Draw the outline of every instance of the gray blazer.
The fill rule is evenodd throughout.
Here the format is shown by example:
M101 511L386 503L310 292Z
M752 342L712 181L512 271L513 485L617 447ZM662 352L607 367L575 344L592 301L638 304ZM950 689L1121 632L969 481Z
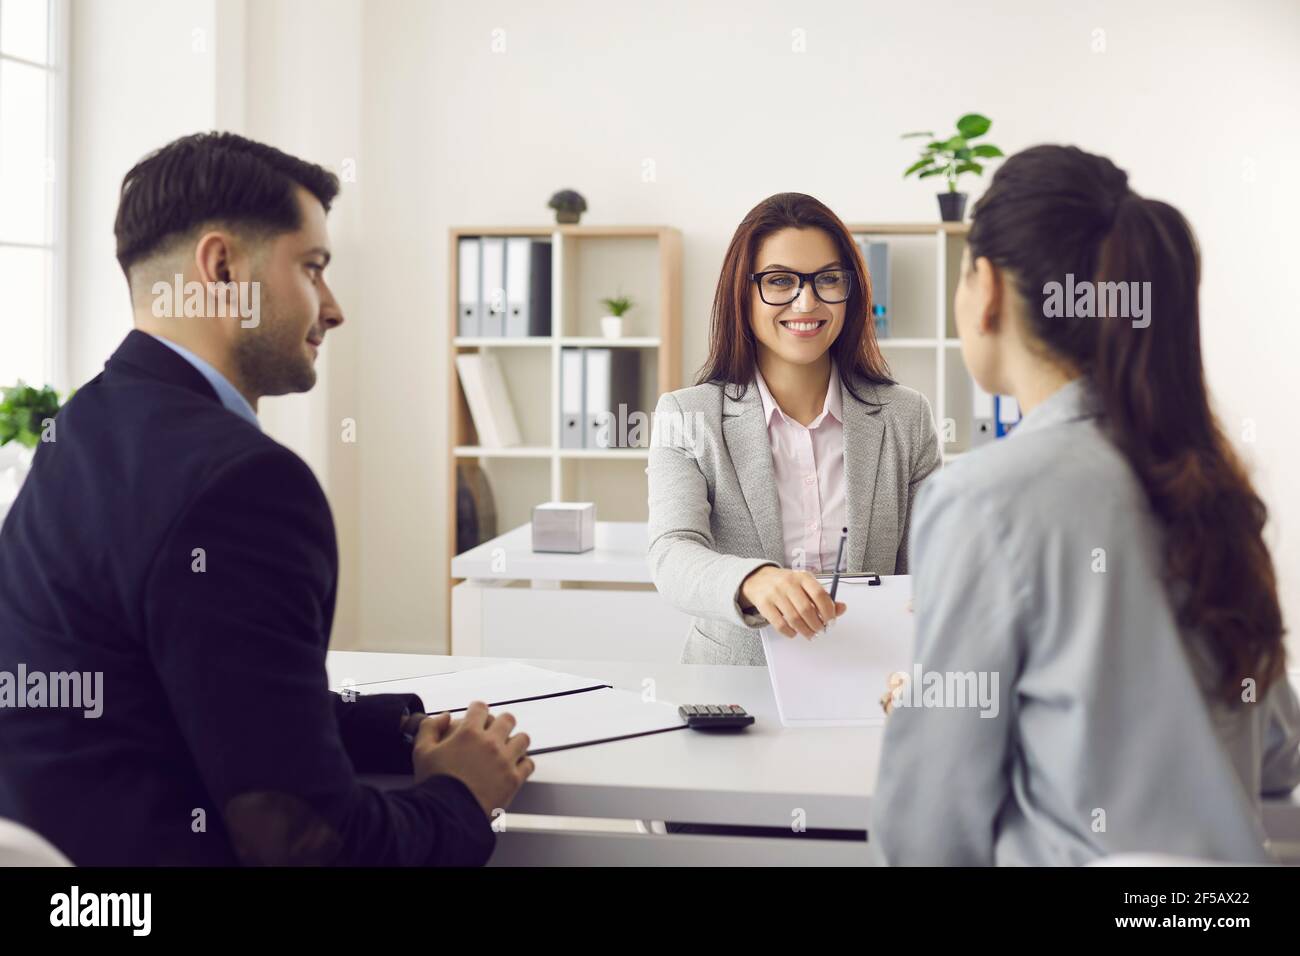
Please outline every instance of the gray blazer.
M758 629L767 623L760 615L743 613L737 601L740 584L756 567L783 564L784 548L780 508L768 431L757 386L752 382L739 399L737 387L708 383L663 394L656 409L647 473L649 490L649 563L656 588L673 606L695 617L680 660L685 663L762 665L766 662ZM850 394L841 375L848 535L845 564L848 572L907 573L909 516L919 484L941 464L937 434L928 401L920 393L901 386L875 386L858 379L853 383L858 394L878 404L861 403Z

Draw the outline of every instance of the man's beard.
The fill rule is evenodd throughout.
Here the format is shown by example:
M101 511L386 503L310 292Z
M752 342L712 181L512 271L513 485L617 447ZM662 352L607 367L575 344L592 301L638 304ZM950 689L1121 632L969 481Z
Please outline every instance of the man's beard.
M261 292L261 315L257 327L239 329L236 337L233 358L243 383L252 394L260 397L309 391L318 379L315 367L307 356L305 339L297 334L298 323L280 321L274 301L269 297L263 284Z

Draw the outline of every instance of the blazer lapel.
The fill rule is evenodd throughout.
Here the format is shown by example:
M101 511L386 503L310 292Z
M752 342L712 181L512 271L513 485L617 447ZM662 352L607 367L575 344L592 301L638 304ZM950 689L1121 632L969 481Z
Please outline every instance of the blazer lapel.
M846 572L872 572L880 569L865 567L867 547L884 427L877 409L857 400L849 392L841 376L844 446L844 470L846 489L846 517L849 530L846 546ZM859 382L859 392L871 386Z
M762 401L755 383L751 382L739 402L731 396L736 386L726 384L723 388L723 436L745 499L766 557L784 567L786 562L779 500L767 426L763 416Z

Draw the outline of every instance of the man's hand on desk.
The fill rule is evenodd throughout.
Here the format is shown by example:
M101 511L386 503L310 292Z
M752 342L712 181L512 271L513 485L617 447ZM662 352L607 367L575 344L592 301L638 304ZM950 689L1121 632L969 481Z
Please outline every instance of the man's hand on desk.
M417 783L437 774L446 774L458 778L470 789L487 816L491 817L493 810L506 808L524 782L536 769L533 760L526 755L530 741L525 733L510 735L516 724L515 718L507 712L492 716L485 703L474 701L467 709L462 719L454 720L446 713L426 718L420 723L413 747L414 776Z
M793 638L797 633L809 639L824 630L827 625L846 610L844 602L834 602L818 580L809 572L784 569L769 565L757 569L745 578L740 588L741 598L757 611L777 630L786 637Z

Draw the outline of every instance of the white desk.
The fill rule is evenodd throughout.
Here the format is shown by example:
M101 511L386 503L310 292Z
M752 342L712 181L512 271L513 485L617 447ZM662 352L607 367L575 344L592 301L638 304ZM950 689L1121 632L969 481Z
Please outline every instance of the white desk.
M665 820L789 828L799 811L806 828L866 829L869 796L874 786L884 728L781 728L765 668L561 660L529 660L536 665L593 677L639 694L651 679L658 698L678 703L739 703L756 716L756 724L739 734L709 735L683 730L539 755L535 772L509 809L515 813L636 820ZM638 836L528 832L512 833L506 826L493 861L499 864L542 863L604 864L773 863L854 864L865 860L865 844L846 841L720 837L675 834ZM332 685L348 677L358 683L497 664L494 659L331 651L327 664ZM1300 841L1300 805L1288 800L1266 806L1265 822L1274 840Z
M451 559L451 576L466 579L452 589L452 654L474 656L677 662L690 626L690 618L670 606L653 587L646 556L648 541L646 523L596 522L594 550L579 554L535 553L531 550L531 525L522 525Z

